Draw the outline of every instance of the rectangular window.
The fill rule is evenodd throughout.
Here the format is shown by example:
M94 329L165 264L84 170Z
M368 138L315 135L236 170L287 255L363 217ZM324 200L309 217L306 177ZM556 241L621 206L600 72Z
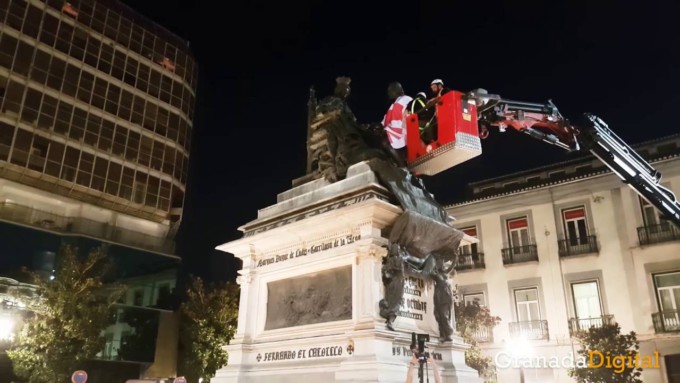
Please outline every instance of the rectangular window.
M77 107L73 111L73 115L71 125L69 132L69 137L75 140L81 140L83 137L86 125L87 118L88 112Z
M48 75L51 58L48 53L43 52L42 50L38 49L36 52L34 64L31 68L30 78L39 83L45 85Z
M478 245L479 244L475 243L467 245L461 245L459 248L459 254L464 255L478 254ZM477 229L475 225L470 227L459 229L466 234L474 238L477 238Z
M66 63L57 57L53 57L52 59L48 77L47 81L47 85L51 88L57 91L60 91L64 80L66 68Z
M119 80L123 80L124 76L125 68L125 62L126 58L125 54L120 51L115 50L113 59L111 75L115 78Z
M12 154L11 163L24 167L27 165L28 158L31 148L33 134L22 129L17 129L17 132L13 149Z
M104 80L100 78L96 78L93 91L92 96L91 104L96 107L103 110L104 106L105 99L107 92L107 88L109 84Z
M168 212L170 207L171 185L169 182L162 180L161 182L161 186L159 194L159 209Z
M133 294L133 305L138 306L143 306L144 302L144 290L142 289L136 289Z
M656 289L660 313L663 323L663 327L665 331L680 331L680 272L667 273L654 275L654 282Z
M2 108L2 112L15 112L14 116L19 114L22 101L25 89L24 85L18 82L12 81L10 79L5 95L4 102Z
M658 295L660 310L663 311L676 311L680 310L680 272L674 272L672 273L658 274L654 276L654 280Z
M121 89L117 86L113 84L109 84L106 100L105 108L106 112L107 112L113 115L117 115Z
M658 210L645 199L641 197L638 197L640 202L644 224L645 226L649 227L658 225L664 222L660 219Z
M109 162L109 166L107 179L106 184L106 193L117 197L120 184L121 174L122 170L122 166L120 164L113 162Z
M124 156L125 152L125 147L127 140L127 136L128 132L127 128L123 127L124 126L117 125L114 137L112 153L118 156Z
M33 58L33 54L35 50L35 47L24 42L20 40L19 44L14 62L13 71L24 76L28 75L31 65L31 61Z
M132 199L132 193L134 181L134 170L131 169L124 166L121 180L121 184L119 192L119 196L125 199L130 200Z
M43 21L43 26L40 35L39 40L43 43L50 47L54 46L56 40L56 36L59 26L59 20L53 16L45 12L45 17Z
M21 119L26 122L32 125L37 124L40 106L42 97L42 93L31 88L27 88L26 98L23 107L21 115Z
M82 71L80 79L78 91L77 98L82 101L89 104L91 99L94 82L94 76L88 72Z
M65 22L61 22L59 30L57 34L57 39L56 43L55 48L63 53L68 55L72 40L74 32L74 27L69 24Z
M13 141L16 128L7 124L0 122L0 161L7 161L9 154L10 149Z
M22 24L24 20L24 16L26 9L27 3L23 1L14 1L10 4L9 11L7 17L6 24L16 30L21 30Z
M72 147L68 146L66 149L64 160L64 167L63 165L60 178L70 182L75 182L76 172L80 156L80 151Z
M89 114L88 119L86 124L86 128L84 138L84 142L89 145L96 147L99 136L101 125L102 123L101 118L93 114Z
M95 189L99 191L104 191L106 176L108 165L108 161L100 157L95 157L95 163L92 181L91 184L91 188Z
M585 209L582 205L581 207L565 209L562 210L562 216L566 238L570 246L574 246L586 244L588 243L588 235L586 215Z
M98 146L101 150L108 151L110 150L112 146L114 133L115 129L115 124L107 119L102 119L101 131L100 136L98 143Z
M97 63L97 68L104 73L109 74L111 70L111 64L113 60L113 48L107 44L102 44L101 48L99 61Z
M91 153L82 152L80 160L78 165L79 167L78 172L77 183L86 187L90 186L92 176L94 161L94 157Z
M78 61L82 61L85 55L85 49L87 44L88 36L87 32L82 29L77 27L74 33L73 38L73 42L71 48L70 56L78 60Z
M571 283L576 318L581 319L594 319L602 317L602 310L598 282L596 281L590 281L586 282Z
M96 68L101 47L101 43L96 39L90 38L88 40L85 57L85 63L93 68Z
M163 170L162 168L163 173L170 175L174 174L173 173L173 169L175 161L175 149L170 146L166 146L164 155L163 160Z
M464 294L463 298L464 302L465 305L474 304L475 302L481 306L486 306L486 302L484 293L483 292L479 292L477 293L468 293Z
M38 126L42 129L49 130L53 129L55 116L56 114L58 102L56 99L44 93L38 121Z
M147 188L148 175L139 171L135 173L135 178L133 186L133 196L132 200L134 203L143 204L145 199Z
M63 160L65 148L63 144L55 142L51 142L49 148L48 156L47 160L45 173L54 177L59 177Z
M47 155L49 148L49 141L46 139L38 135L34 135L33 140L30 151L28 166L31 169L36 171L43 172L45 167L45 163Z
M55 132L66 135L68 133L73 113L73 106L67 102L63 101L59 102L57 109L57 114L54 129Z
M24 23L22 32L26 35L36 39L38 35L43 12L33 5L29 5L27 14L26 19Z
M125 148L125 158L131 161L136 162L138 158L139 148L141 138L139 133L133 131L129 131L127 144Z
M64 82L62 87L63 92L69 96L74 97L76 96L78 88L78 84L80 77L80 69L72 64L67 64Z
M511 248L519 248L530 245L529 234L528 221L527 217L522 217L520 218L510 219L506 221L507 232L508 236L509 244Z
M557 172L553 172L549 173L549 179L553 180L560 179L564 178L566 175L566 171L555 171Z
M516 305L517 317L519 322L524 322L540 320L541 319L541 315L538 296L538 288L527 288L525 289L518 289L514 291Z

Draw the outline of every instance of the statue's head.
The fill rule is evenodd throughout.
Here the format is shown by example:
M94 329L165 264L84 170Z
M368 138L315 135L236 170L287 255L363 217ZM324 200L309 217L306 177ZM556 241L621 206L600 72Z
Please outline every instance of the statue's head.
M395 100L399 97L404 95L404 91L402 85L398 82L393 82L388 85L387 94L390 100Z
M348 98L351 92L350 86L351 78L343 76L336 78L336 86L334 91L334 95L344 99Z

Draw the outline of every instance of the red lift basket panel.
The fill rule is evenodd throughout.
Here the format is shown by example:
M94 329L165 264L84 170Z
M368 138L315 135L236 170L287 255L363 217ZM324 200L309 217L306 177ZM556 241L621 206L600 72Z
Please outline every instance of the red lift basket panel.
M428 145L424 144L420 137L418 115L410 115L406 118L407 130L407 160L409 169L417 174L434 175L468 160L480 155L482 151L478 128L476 105L473 100L469 101L463 98L463 93L456 91L451 91L441 97L436 107L436 114L438 134L437 140Z

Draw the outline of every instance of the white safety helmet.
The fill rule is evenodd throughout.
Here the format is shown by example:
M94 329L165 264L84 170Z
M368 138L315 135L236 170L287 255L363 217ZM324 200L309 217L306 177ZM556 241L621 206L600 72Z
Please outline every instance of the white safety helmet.
M436 79L431 82L431 85L438 84L442 85L443 86L444 84L442 80L440 79Z

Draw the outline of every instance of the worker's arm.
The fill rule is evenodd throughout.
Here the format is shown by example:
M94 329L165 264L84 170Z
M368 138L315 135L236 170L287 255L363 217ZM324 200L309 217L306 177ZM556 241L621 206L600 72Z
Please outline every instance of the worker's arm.
M429 357L431 358L428 358L428 363L431 365L433 372L435 383L441 383L441 376L440 378L438 367L433 358Z
M418 360L414 355L409 362L409 364L407 374L406 383L412 383L413 376L414 370L418 365Z

